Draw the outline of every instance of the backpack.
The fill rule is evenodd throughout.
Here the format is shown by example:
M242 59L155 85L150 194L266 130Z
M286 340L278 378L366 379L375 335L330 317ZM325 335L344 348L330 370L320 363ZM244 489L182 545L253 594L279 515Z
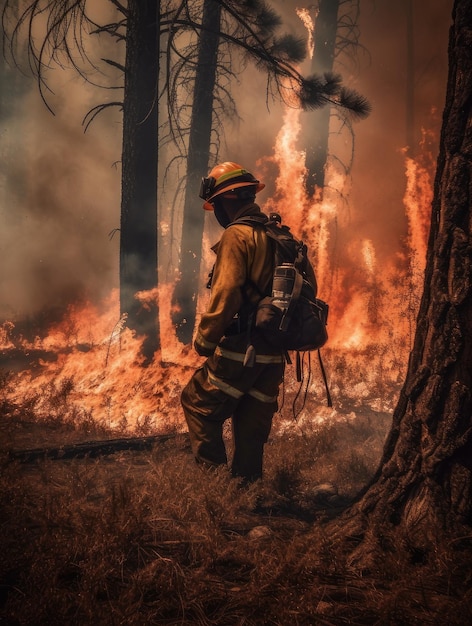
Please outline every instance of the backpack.
M255 326L271 346L284 351L307 351L318 350L326 343L328 336L326 328L329 308L328 304L315 296L314 287L310 282L307 274L308 262L306 245L294 237L287 226L281 224L281 217L276 213L271 213L268 219L265 215L257 216L247 216L234 221L233 224L245 224L255 226L263 226L271 242L274 256L274 269L271 295L262 294L255 313Z
M255 314L255 326L270 345L283 351L287 362L292 363L288 351L296 351L296 377L299 382L303 380L300 352L317 350L320 368L325 387L328 407L333 407L326 374L321 356L320 349L328 340L327 327L329 305L315 296L314 286L309 280L307 250L306 245L293 236L288 226L281 224L281 216L271 212L268 219L266 215L242 217L231 223L264 227L272 245L273 257L272 295L261 294L256 285L252 285L260 295ZM245 357L244 364L252 362L251 353L254 349L249 344Z

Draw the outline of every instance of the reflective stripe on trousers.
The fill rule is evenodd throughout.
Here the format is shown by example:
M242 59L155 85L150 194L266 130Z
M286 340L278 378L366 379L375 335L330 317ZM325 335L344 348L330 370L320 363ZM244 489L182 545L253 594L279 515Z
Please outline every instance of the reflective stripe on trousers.
M243 392L225 382L208 371L208 379L210 383L228 395L236 399L240 399L245 393L262 402L267 403L274 403L277 399L277 395L273 396L270 396L261 392L254 388L252 388L246 392Z
M244 354L226 349L218 346L215 351L215 355L220 356L227 359L243 363L245 356ZM284 363L284 356L280 354L270 355L256 354L255 361L256 363L265 364L269 364Z
M271 351L262 349L257 352L259 346L255 345L257 357L253 367L244 367L244 354L247 344L247 335L232 337L224 340L227 345L219 345L212 356L207 359L203 366L196 370L182 392L181 401L188 427L192 450L197 460L208 465L218 465L227 463L227 458L223 433L223 424L228 418L232 418L233 441L232 474L252 480L261 477L263 450L270 433L273 415L277 409L277 397L284 370L284 360L281 354L266 354Z

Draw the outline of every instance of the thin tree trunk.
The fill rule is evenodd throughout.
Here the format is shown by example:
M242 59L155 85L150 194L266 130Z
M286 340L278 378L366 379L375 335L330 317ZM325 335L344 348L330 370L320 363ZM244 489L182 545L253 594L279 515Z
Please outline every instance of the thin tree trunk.
M327 105L310 114L307 121L306 135L306 166L307 170L306 189L309 196L313 196L316 188L323 188L325 181L325 170L328 154L329 127L331 107ZM313 60L311 69L313 74L322 75L333 70L335 51L337 27L339 0L319 0L319 11L315 21L314 44Z
M415 139L415 118L414 114L415 96L415 70L414 47L414 9L413 0L406 0L407 37L407 61L406 108L406 142L408 150L408 155L413 158L416 152Z
M158 309L156 300L144 307L135 297L136 292L151 290L157 287L157 215L158 127L157 84L159 64L159 3L154 0L131 0L128 5L125 85L123 119L122 188L120 256L120 300L121 314L128 314L128 326L145 337L143 352L149 359L159 347Z
M406 379L393 419L393 425L386 443L380 467L370 486L348 514L359 534L359 523L363 528L363 537L382 536L388 527L408 540L409 547L417 554L427 554L445 536L462 525L472 525L472 227L470 194L472 177L472 0L456 0L449 44L449 76L434 194L423 298L419 312L417 330ZM367 561L366 542L362 542L355 555L359 561Z
M179 279L174 292L175 311L173 318L179 340L183 343L191 343L196 317L196 311L199 282L199 273L202 254L202 244L204 224L204 214L198 196L202 176L207 176L209 165L214 91L216 78L221 9L220 3L213 0L205 0L203 7L202 32L199 42L198 61L196 71L187 162L187 178L184 203Z

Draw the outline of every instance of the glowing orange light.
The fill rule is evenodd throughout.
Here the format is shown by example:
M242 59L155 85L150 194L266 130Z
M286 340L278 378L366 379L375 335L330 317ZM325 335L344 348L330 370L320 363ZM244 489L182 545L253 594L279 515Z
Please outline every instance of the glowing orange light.
M308 32L308 45L307 43L309 58L312 59L314 52L314 39L313 35L314 31L314 22L311 16L308 8L296 8L296 13L301 20Z
M422 280L420 274L411 272L411 280L405 280L405 270L397 259L380 263L374 240L359 233L342 247L342 260L338 261L339 251L336 241L338 224L350 222L342 213L341 191L346 187L346 177L328 165L326 171L327 186L322 194L308 198L305 191L305 153L297 147L301 132L300 110L286 108L282 127L276 138L273 154L258 163L262 168L266 162L278 168L274 194L262 208L267 212L278 211L295 236L302 238L308 246L319 284L319 296L330 303L328 350L342 354L345 363L357 372L365 369L365 378L352 391L361 397L367 390L371 354L381 355L383 367L397 373L400 361L406 363L407 336L411 338L418 304L416 299ZM64 320L51 326L45 337L37 337L29 343L22 339L13 340L14 323L5 321L0 327L0 347L6 351L19 346L26 352L32 349L55 355L54 359L40 361L40 371L23 371L18 374L11 394L12 400L44 395L44 390L69 379L75 382L68 398L77 412L90 413L111 428L126 423L131 430L144 421L155 425L172 424L185 429L180 408L180 393L191 373L202 361L190 346L184 346L177 341L171 313L174 283L170 281L153 290L138 293L137 297L143 306L158 304L162 346L151 367L142 368L141 341L126 326L126 315L120 317L118 292L114 291L101 306L71 304ZM405 258L410 267L424 268L432 189L429 163L405 157L406 183L404 202L408 225ZM213 261L210 241L205 233L200 295L198 300L197 321L205 307L208 293L204 286L207 272ZM37 401L35 411L50 414L51 406ZM167 232L167 225L161 225L162 233ZM289 376L286 389L291 389Z

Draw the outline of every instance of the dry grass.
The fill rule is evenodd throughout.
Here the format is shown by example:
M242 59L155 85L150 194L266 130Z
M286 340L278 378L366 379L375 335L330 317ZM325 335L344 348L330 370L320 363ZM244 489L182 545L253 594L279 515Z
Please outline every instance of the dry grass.
M351 569L345 551L332 543L327 522L336 518L375 471L390 420L389 415L367 410L334 422L301 420L290 427L279 423L266 449L264 481L242 490L224 469L212 473L195 466L185 437L177 436L147 452L122 452L97 459L46 460L24 465L7 457L7 450L115 437L120 434L67 407L69 384L48 389L51 400L50 420L35 420L34 398L25 398L25 406L13 406L3 399L1 424L2 476L0 480L1 517L0 584L0 624L16 625L142 625L161 624L241 626L375 625L435 625L443 621L451 626L472 623L470 552L462 549L454 556L441 548L426 562L414 565L398 550L383 556L369 577Z

